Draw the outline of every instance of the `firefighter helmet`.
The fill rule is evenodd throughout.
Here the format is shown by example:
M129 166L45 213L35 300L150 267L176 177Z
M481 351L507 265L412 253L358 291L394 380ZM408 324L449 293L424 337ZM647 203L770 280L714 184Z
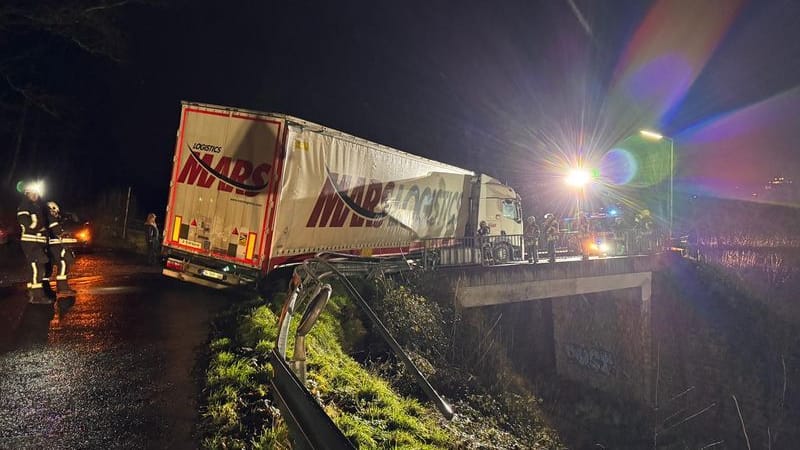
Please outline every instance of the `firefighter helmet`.
M527 222L530 224L534 224L536 223L536 219L535 216L531 216L527 218Z
M23 189L23 193L27 194L32 193L42 196L44 189L44 183L41 181L29 181L24 184Z
M60 215L60 209L57 203L53 201L49 201L48 203L47 201L47 206L50 212L53 217L59 217Z

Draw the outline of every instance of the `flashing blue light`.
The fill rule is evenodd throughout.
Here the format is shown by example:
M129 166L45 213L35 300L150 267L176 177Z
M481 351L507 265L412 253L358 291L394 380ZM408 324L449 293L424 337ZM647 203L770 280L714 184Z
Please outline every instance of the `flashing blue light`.
M619 212L615 209L611 209L610 211L609 209L609 215L612 216L616 216L618 213Z

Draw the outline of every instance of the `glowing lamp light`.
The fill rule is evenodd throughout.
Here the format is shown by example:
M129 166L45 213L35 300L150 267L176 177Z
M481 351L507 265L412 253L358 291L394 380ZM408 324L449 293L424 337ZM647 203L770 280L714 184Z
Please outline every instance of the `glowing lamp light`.
M18 192L22 193L29 192L33 192L39 195L39 196L43 196L44 192L44 182L40 180L36 181L26 182L21 181L17 183L16 188Z
M664 136L661 134L653 131L647 130L640 130L640 134L644 137L649 139L658 141L659 140L663 139Z
M609 209L609 215L612 216L616 216L618 213L619 212L615 209L611 209L610 211Z
M591 179L591 174L587 170L581 169L572 169L568 174L565 179L566 184L576 187L582 187L586 185Z
M590 252L599 254L603 255L608 253L610 249L609 243L604 242L591 242L588 246Z
M77 233L76 236L80 241L87 242L91 239L91 234L89 230L87 229L83 229Z

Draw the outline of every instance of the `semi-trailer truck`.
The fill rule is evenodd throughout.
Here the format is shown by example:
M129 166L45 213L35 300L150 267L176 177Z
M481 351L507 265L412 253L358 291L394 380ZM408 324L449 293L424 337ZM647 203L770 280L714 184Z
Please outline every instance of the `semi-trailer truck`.
M288 115L182 101L163 237L164 275L219 289L253 283L279 267L291 265L323 251L372 256L407 254L420 248L425 239L472 237L481 221L486 221L493 235L522 235L520 198L515 191L492 177L414 155ZM508 253L521 258L521 248Z

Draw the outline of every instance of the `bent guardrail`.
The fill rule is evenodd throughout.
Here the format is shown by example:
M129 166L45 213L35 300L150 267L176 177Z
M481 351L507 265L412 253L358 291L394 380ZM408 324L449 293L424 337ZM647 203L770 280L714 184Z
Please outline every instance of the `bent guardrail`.
M375 258L328 253L318 255L295 268L289 292L279 318L276 345L270 356L275 368L275 375L272 385L282 411L291 422L290 430L292 439L297 441L298 448L353 448L344 445L339 437L341 433L304 386L306 363L305 335L309 332L324 309L331 292L330 285L322 282L329 277L336 277L375 326L377 330L416 381L419 386L445 418L453 419L454 409L434 388L386 328L358 291L349 280L344 270L351 274L359 273L365 274L382 267L387 261ZM295 333L295 347L292 362L286 362L289 331L293 315L302 308L304 312ZM396 268L403 264L408 268L408 263L404 258L387 266Z
M274 373L271 381L271 385L280 410L287 424L295 449L321 450L354 449L352 444L325 412L292 371L284 359L277 351L273 350L270 355L270 361L273 367Z

